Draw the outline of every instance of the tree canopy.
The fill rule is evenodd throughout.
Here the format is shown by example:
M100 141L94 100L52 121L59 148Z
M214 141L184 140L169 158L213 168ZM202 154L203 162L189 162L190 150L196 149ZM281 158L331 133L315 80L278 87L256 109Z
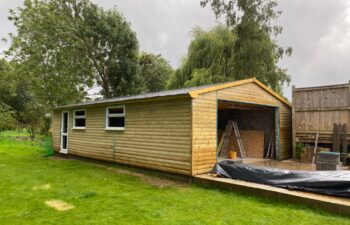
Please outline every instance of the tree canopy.
M232 69L233 73L232 77L235 79L242 79L250 77L255 77L272 88L274 91L281 92L282 85L290 82L290 75L287 74L287 70L278 66L278 61L285 55L289 56L292 52L291 48L284 48L279 46L274 38L282 32L282 27L274 25L272 21L282 13L276 10L277 2L273 0L203 0L201 2L202 7L209 5L217 17L224 16L229 30L233 32L236 38L233 50L235 55Z
M143 88L143 92L155 92L160 91L165 89L165 85L167 81L173 72L173 70L169 63L160 55L153 54L151 53L141 52L139 56L139 61L140 77L144 86Z
M103 95L109 97L137 93L137 74L138 43L136 36L125 19L116 9L104 10L88 0L24 0L24 7L11 11L10 19L17 28L17 35L11 35L12 45L7 53L24 67L24 71L29 71L27 75L36 78L38 88L48 92L46 94L51 105L63 104L81 99L86 89L95 83L101 86ZM61 100L59 95L63 96Z
M201 28L197 27L192 32L193 39L189 45L187 54L179 67L169 80L167 86L168 89L184 87L188 87L223 82L235 79L234 74L234 48L236 40L235 35L224 26L220 25L208 31L206 31Z

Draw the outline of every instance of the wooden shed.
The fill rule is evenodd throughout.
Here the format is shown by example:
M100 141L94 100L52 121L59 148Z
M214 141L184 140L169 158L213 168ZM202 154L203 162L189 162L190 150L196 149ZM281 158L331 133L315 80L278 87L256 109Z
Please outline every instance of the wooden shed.
M266 135L275 135L275 158L280 160L290 158L292 154L291 107L287 101L257 80L253 78L245 80L213 85L159 92L133 96L115 98L69 105L58 107L53 110L52 132L53 144L55 150L65 154L70 154L164 171L188 175L194 175L210 171L217 161L217 148L220 130L227 120L235 119L241 131L257 130L266 131Z
M295 148L295 143L301 142L302 143L314 143L315 139L315 133L319 133L318 143L328 145L332 144L333 128L334 123L350 125L350 80L349 83L334 85L311 87L298 88L292 87L293 109L293 142ZM350 137L348 133L348 144L350 144Z

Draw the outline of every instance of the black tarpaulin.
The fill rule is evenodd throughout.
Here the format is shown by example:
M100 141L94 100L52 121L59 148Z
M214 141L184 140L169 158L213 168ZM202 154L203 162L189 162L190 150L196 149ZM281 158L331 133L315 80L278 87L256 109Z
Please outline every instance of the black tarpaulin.
M350 198L350 171L299 171L280 169L253 166L244 164L236 165L228 164L226 160L216 164L216 172L219 176L229 178L252 182L269 185L276 187L301 190L320 193L339 196L348 197Z

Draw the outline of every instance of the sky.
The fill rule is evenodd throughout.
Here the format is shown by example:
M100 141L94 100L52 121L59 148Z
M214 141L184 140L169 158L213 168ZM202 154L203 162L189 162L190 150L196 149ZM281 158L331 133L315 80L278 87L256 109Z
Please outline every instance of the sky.
M346 0L279 0L278 8L283 14L274 22L283 27L283 32L277 39L278 44L284 47L293 47L293 53L291 57L285 57L279 62L280 66L287 69L292 78L291 85L284 87L284 95L290 99L291 93L291 86L302 87L347 83L350 79L350 1ZM91 0L95 3L107 9L115 7L122 12L126 19L137 34L141 50L161 55L167 59L174 68L178 66L186 52L191 39L191 30L197 26L208 29L216 25L217 21L210 8L201 8L198 0ZM8 21L8 10L23 5L23 0L0 0L0 38L6 37L9 32L15 32L15 28L12 23ZM0 52L8 47L9 43L0 42Z

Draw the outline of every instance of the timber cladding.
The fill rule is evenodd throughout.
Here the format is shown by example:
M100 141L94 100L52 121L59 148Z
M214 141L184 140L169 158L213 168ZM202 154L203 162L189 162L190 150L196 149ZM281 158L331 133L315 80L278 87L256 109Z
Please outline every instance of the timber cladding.
M121 163L169 172L187 175L194 175L210 171L216 163L217 133L217 121L218 99L272 106L278 108L279 116L279 159L291 158L291 108L287 102L273 93L254 79L246 80L210 86L196 88L194 92L183 90L176 90L174 95L169 96L172 92L167 91L168 96L163 95L158 98L152 99L148 98L116 102L103 102L73 105L59 107L53 110L52 131L53 145L56 151L60 151L61 131L61 117L63 111L69 112L68 129L68 153L91 158ZM125 130L106 130L106 107L125 105ZM86 114L85 129L73 129L73 112L77 109L85 110Z
M190 175L191 173L191 103L190 98L175 100L125 104L125 130L121 131L113 131L105 130L105 120L106 106L94 106L86 107L86 128L83 130L78 130L72 129L72 120L73 110L69 110L69 123L68 150L69 154L83 156L103 160L123 163L165 171ZM55 112L53 122L53 142L56 149L59 149L60 137L59 131L60 121L60 112Z
M279 133L280 138L279 143L279 160L287 159L292 157L292 131L291 110L290 106L273 96L260 86L253 82L249 82L238 86L230 87L202 94L192 100L192 115L193 119L192 124L193 128L192 171L193 175L210 171L216 163L217 130L217 100L223 100L273 106L279 109L279 124L280 128Z
M293 88L293 136L294 142L314 142L316 132L319 132L319 143L331 143L333 128L334 123L350 124L350 83L337 85L302 88ZM350 137L348 137L348 143L350 141Z

